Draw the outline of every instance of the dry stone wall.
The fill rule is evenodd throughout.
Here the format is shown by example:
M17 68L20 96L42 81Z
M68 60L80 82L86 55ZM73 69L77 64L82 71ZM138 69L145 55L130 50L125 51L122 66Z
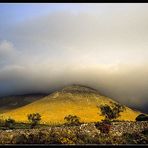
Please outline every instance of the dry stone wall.
M110 133L114 135L121 135L125 133L134 133L138 132L136 133L142 132L142 131L147 129L148 131L148 121L138 121L136 122L126 121L124 122L113 122L110 130Z
M48 143L48 139L49 140L55 136L62 137L60 136L68 137L72 137L75 139L78 135L81 137L83 136L84 138L88 137L92 137L93 140L96 136L102 134L99 132L101 131L97 129L94 123L87 123L79 126L70 126L52 127L43 128L33 129L23 129L5 130L0 130L0 144L23 143L28 143L24 141L27 141L29 138L29 143ZM110 129L109 136L120 136L124 133L139 133L142 131L147 129L148 131L148 121L129 122L125 121L127 122L114 122L110 123L112 124ZM54 135L53 134L54 131Z

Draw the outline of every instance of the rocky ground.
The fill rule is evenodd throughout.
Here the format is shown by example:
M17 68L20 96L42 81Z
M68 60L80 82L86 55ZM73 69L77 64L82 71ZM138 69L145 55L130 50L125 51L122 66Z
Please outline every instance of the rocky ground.
M97 127L95 123L90 123L82 124L78 126L71 126L67 125L55 126L43 127L31 129L26 129L0 130L0 144L148 144L148 121L144 121L142 122L116 122L112 123L110 127L109 132L102 132L98 126Z

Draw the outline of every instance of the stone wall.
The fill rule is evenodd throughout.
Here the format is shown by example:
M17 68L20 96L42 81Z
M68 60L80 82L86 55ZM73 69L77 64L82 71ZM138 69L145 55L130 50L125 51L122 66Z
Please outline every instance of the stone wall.
M110 133L114 135L118 135L118 136L123 134L124 133L133 133L137 132L137 133L142 131L146 129L148 129L148 121L138 121L136 122L127 121L123 122L113 122L110 130Z
M52 138L53 133L55 134L53 135L58 135L59 138L63 136L64 137L74 137L74 138L78 137L78 134L81 137L87 138L92 137L92 140L94 140L96 136L97 137L99 138L101 135L100 130L97 129L94 123L87 123L79 126L67 126L51 127L32 129L22 129L4 130L0 130L0 144L10 144L21 143L25 143L25 140L27 141L26 143L45 143ZM113 122L112 121L109 136L107 133L104 138L114 137L115 136L119 137L124 133L139 133L144 130L148 129L148 121L130 122L126 122L128 121L124 122ZM122 141L122 136L121 139ZM44 141L47 140L46 142Z

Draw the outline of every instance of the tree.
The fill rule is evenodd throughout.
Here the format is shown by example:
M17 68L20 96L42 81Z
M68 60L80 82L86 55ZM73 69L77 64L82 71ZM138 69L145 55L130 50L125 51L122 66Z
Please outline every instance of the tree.
M14 128L15 120L10 118L9 118L7 119L6 119L4 124L5 126L6 127L12 129Z
M34 114L29 114L28 117L28 119L31 123L31 128L35 127L40 121L41 119L41 115L38 113L32 113Z
M136 121L148 121L148 115L144 114L141 114L136 117Z
M69 115L65 117L64 116L64 120L66 120L67 124L70 125L79 125L80 123L80 118L75 115L73 116L74 115Z
M118 118L120 116L120 112L123 112L125 109L126 108L122 105L115 103L114 102L111 108L108 104L107 106L107 104L98 106L96 107L100 108L101 112L101 115L105 116L105 120L112 120Z

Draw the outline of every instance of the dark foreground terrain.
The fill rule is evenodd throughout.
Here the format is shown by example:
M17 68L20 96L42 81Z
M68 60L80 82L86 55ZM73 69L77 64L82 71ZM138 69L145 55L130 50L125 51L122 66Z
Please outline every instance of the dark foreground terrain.
M0 144L148 144L148 121L144 121L138 122L112 122L109 128L105 125L99 125L95 123L87 123L75 126L76 125L60 125L44 126L40 126L32 129L28 128L22 129L1 129L0 132Z

